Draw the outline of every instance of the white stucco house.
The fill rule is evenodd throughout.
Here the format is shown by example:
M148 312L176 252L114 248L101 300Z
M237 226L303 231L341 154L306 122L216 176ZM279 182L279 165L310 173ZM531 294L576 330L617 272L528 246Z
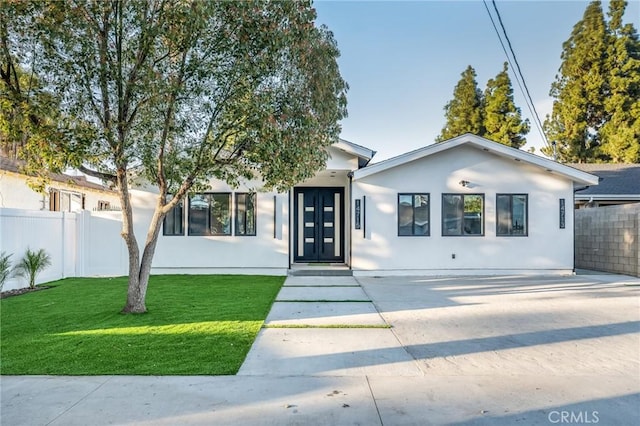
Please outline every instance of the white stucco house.
M207 192L191 195L165 219L154 260L152 273L241 273L282 274L299 264L338 264L351 270L354 275L441 274L514 274L518 273L559 274L571 273L574 267L573 202L575 185L598 185L597 176L469 134L372 164L375 151L343 140L330 147L326 169L286 193L260 192L260 182L248 182L235 189L215 180ZM146 231L144 225L151 216L155 201L153 193L139 190L134 193L139 236Z
M89 181L83 176L76 176L54 173L50 174L50 181L46 187L44 193L35 192L28 184L28 178L21 170L22 162L0 156L0 208L7 208L45 211L78 212L85 210L96 211L119 210L119 201L118 194L107 186Z

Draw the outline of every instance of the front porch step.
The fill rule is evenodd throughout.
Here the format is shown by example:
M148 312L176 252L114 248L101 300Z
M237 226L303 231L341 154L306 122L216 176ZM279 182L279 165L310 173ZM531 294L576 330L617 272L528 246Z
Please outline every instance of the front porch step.
M288 272L288 275L293 276L353 276L352 270L345 265L324 265L302 264L294 264Z

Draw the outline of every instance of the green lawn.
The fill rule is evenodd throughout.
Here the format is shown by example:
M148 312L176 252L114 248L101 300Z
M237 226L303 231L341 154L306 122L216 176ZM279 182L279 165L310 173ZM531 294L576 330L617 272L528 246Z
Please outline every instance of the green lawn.
M127 284L126 278L72 278L50 283L54 288L3 299L0 306L0 374L96 375L109 374L150 375L230 375L238 371L283 282L285 277L209 275L167 275L151 277L147 297L148 313L140 315L124 315L119 313L125 303Z

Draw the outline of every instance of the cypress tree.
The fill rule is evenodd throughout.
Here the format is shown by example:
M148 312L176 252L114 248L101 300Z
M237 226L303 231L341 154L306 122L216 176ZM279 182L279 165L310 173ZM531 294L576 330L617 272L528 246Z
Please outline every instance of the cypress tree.
M530 128L528 120L523 120L521 114L520 108L516 107L513 97L513 90L511 81L508 74L508 65L505 61L503 69L494 79L489 79L484 95L484 118L485 138L516 148L519 148L526 143L525 135L529 132Z
M632 24L623 25L622 19L625 11L627 2L623 0L611 0L609 8L609 43L605 70L607 74L607 95L604 100L604 109L608 119L602 126L599 133L602 143L602 152L608 161L615 162L635 163L640 162L640 44L637 33Z
M436 142L441 142L466 133L470 133L480 135L484 135L483 120L483 108L482 93L477 84L476 79L476 73L473 67L469 65L461 75L461 78L454 89L453 99L444 106L446 123L440 135L436 138Z
M582 19L574 27L569 39L563 44L562 62L556 79L549 94L555 99L552 113L545 121L545 128L549 141L557 141L558 159L564 162L583 162L592 160L597 157L600 140L599 131L606 119L603 103L607 89L605 70L608 38L606 25L600 1L593 1L587 7ZM550 155L550 146L542 151Z

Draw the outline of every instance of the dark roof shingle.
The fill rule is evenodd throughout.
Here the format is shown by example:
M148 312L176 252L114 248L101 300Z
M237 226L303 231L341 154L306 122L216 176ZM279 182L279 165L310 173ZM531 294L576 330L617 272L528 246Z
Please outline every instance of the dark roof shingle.
M601 178L599 184L580 191L580 195L584 196L591 195L640 195L640 164L616 164L594 163L577 163L567 165L580 170L596 175Z
M49 177L51 180L76 186L91 189L103 191L113 192L113 190L106 186L96 183L88 181L85 176L74 176L56 173L50 173ZM10 172L24 175L22 170L23 162L18 160L14 160L6 157L0 156L0 170L4 170Z

